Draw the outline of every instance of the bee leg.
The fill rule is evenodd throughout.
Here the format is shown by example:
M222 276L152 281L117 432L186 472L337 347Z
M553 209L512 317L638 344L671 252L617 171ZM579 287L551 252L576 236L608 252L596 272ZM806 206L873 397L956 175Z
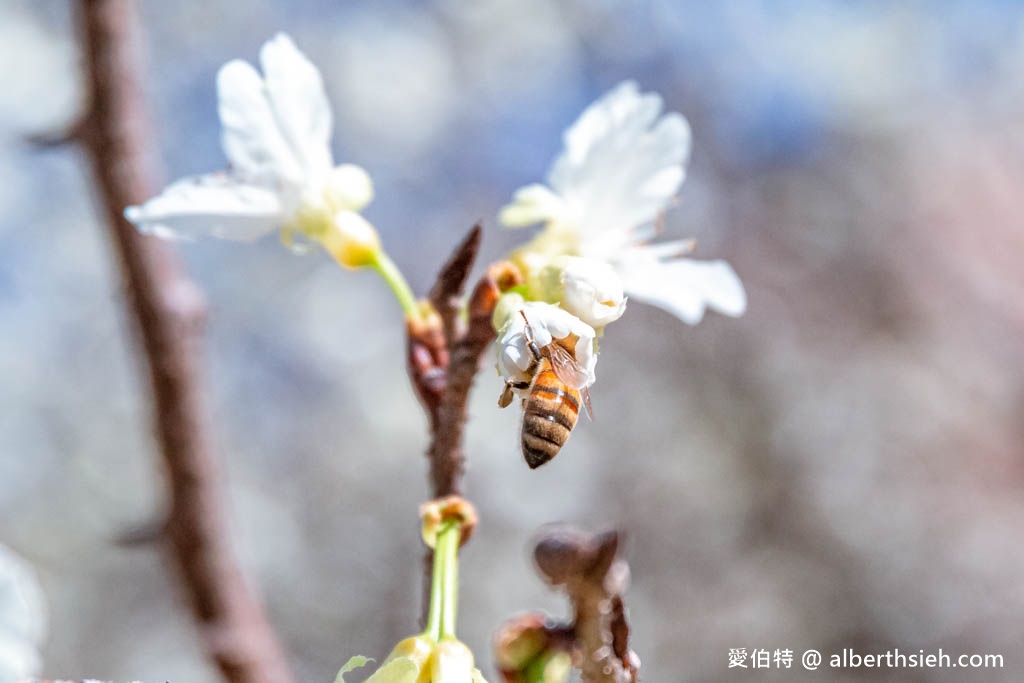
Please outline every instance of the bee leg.
M540 349L536 342L532 328L523 311L519 311L524 320L524 330L523 334L527 347L536 361L540 361L542 354Z
M498 404L500 408L504 408L511 404L514 396L514 389L524 390L530 387L530 382L516 382L509 380L507 380L503 391L498 400Z

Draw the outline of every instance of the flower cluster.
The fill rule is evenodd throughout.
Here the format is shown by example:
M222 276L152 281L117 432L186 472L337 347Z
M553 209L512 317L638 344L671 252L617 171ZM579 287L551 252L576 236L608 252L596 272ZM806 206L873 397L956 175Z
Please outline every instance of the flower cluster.
M524 310L538 344L571 331L576 338L575 355L593 383L597 341L605 326L623 316L628 297L661 307L687 323L697 324L708 307L730 316L742 315L746 306L745 288L726 261L700 261L683 257L692 249L693 241L671 241L653 245L643 244L657 235L657 221L675 197L683 181L690 148L690 127L679 113L662 114L662 99L654 93L641 94L634 82L624 82L588 107L564 135L564 148L548 173L548 185L532 184L518 190L500 213L500 221L509 228L544 223L544 230L510 256L525 276L525 287L508 295L514 300L500 304L494 321L499 333L498 372L509 382L520 383L525 366L522 316L514 315ZM543 309L530 301L557 304Z
M680 113L662 114L662 99L626 81L592 104L564 134L564 148L549 171L547 185L532 184L515 192L512 203L500 210L500 222L511 228L543 223L543 230L509 256L508 270L519 270L515 282L498 299L491 318L498 337L497 369L507 383L499 404L507 406L515 392L525 397L532 391L550 396L524 418L523 447L531 468L550 460L569 436L582 405L590 412L588 388L594 383L598 340L606 327L624 315L628 297L661 307L690 325L700 322L707 307L733 317L744 313L747 298L738 277L727 262L690 260L691 240L646 244L658 234L658 222L683 183L690 146L690 128ZM127 207L124 216L143 232L166 238L189 239L203 235L248 242L276 230L286 244L296 249L318 244L345 268L372 268L390 285L410 323L441 319L428 301L417 301L401 273L385 252L375 229L360 213L375 196L368 172L352 164L335 165L330 149L332 114L319 72L284 34L265 43L259 55L262 73L238 59L223 66L217 77L218 107L228 171L181 179L141 206ZM455 635L459 544L467 539L476 517L462 499L442 499L423 508L424 540L435 551L427 630L400 642L368 681L377 683L483 683L470 651ZM563 681L570 665L565 652L533 647L528 640L511 640L502 666L506 674L527 672L529 681ZM355 656L338 673L337 682L370 660Z
M538 349L556 342L572 354L582 390L594 382L597 340L604 328L624 315L628 296L663 308L688 323L697 324L708 307L733 317L744 313L746 292L732 268L724 261L700 261L684 257L692 248L692 240L644 244L656 235L658 219L675 197L683 181L690 148L690 128L680 113L662 114L662 99L654 93L641 94L635 83L625 81L587 108L564 135L564 147L549 171L547 185L533 184L519 189L500 213L500 222L512 228L544 223L544 230L511 255L526 281L499 304L494 320L499 336L498 368L501 375L521 392L530 379L531 353L527 340L532 331ZM415 317L420 310L405 280L383 250L375 228L359 214L375 195L367 172L354 164L334 165L330 147L332 115L319 72L283 33L265 44L260 53L262 76L248 63L234 59L219 70L217 85L223 147L231 170L178 180L145 204L128 208L125 214L141 231L169 238L188 239L204 235L248 242L277 229L286 243L299 248L317 242L346 268L372 267L382 275L394 291L407 316Z

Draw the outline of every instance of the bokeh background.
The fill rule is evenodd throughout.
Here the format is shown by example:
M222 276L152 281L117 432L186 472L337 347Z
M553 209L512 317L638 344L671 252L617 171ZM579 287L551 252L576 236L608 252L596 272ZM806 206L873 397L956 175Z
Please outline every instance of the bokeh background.
M489 672L489 636L500 620L529 607L565 614L563 599L545 589L529 565L529 540L540 524L555 520L626 530L634 580L627 601L647 682L813 680L1020 681L1024 635L1024 224L1024 4L1002 0L764 2L480 0L313 2L206 0L188 3L141 2L148 43L147 85L166 179L221 168L213 76L228 58L254 59L262 41L287 31L323 71L336 118L336 156L370 169L379 197L366 213L418 291L425 291L443 258L476 219L486 221L483 261L497 259L523 236L497 230L495 214L516 187L541 178L560 145L560 132L586 104L622 79L633 78L690 118L695 133L691 173L666 224L668 235L697 237L699 256L729 258L749 288L749 313L739 321L712 315L695 329L639 304L607 332L593 396L598 420L581 426L553 464L530 473L518 454L516 410L498 411L499 378L485 369L472 396L467 487L483 523L464 555L461 631ZM48 676L212 683L179 589L159 548L123 549L113 539L160 516L163 492L140 374L140 356L123 311L119 281L82 154L72 149L33 150L23 136L67 125L81 105L80 67L68 2L6 0L0 14L0 538L37 566L49 601L50 633L44 652ZM350 654L380 655L416 626L420 594L416 506L426 496L425 421L405 377L401 316L383 285L370 274L343 272L321 255L292 256L270 238L251 247L200 241L179 250L211 302L207 368L238 548L303 681L329 681ZM727 650L765 648L1003 654L1005 670L752 671L727 669Z

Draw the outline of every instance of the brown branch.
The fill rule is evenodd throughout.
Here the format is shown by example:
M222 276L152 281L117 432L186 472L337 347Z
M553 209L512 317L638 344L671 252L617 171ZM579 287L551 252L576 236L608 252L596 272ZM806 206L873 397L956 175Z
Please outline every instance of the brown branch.
M519 282L519 272L509 262L500 262L490 266L475 288L468 303L468 323L465 333L457 339L448 343L450 361L447 369L445 389L439 406L437 428L432 434L432 441L428 453L434 497L461 493L461 478L464 468L463 437L468 415L467 409L468 395L480 364L480 357L495 336L491 318L499 296L503 290Z
M464 459L462 443L467 414L468 395L478 368L480 357L494 337L491 317L500 292L522 280L517 270L507 261L492 265L478 283L468 301L466 324L460 321L463 289L480 246L481 228L479 224L472 228L442 268L429 296L433 313L408 323L408 365L412 384L430 419L431 442L428 451L432 497L437 498L460 493Z
M132 49L137 41L135 9L129 0L80 0L76 15L84 46L90 93L90 107L79 137L88 153L122 268L129 303L147 357L157 439L168 474L171 501L165 535L191 602L203 643L225 679L233 683L287 683L293 680L280 646L253 594L249 592L231 548L217 466L214 457L200 363L205 304L201 291L186 277L171 248L157 240L139 235L123 216L124 207L146 200L154 190L145 166L149 155L148 122Z
M432 435L440 431L439 412L446 388L451 342L459 339L465 332L459 321L462 291L479 249L482 231L481 226L476 224L454 251L442 268L429 295L430 310L420 319L407 319L407 336L408 368L412 384L430 420L430 431Z
M496 641L497 655L504 679L510 683L525 680L522 673L541 657L560 652L570 652L574 666L581 671L582 679L588 683L634 683L638 681L639 659L628 647L629 629L622 596L628 584L628 564L618 557L619 537L617 531L593 535L562 526L546 531L536 544L534 555L539 572L549 584L566 592L573 606L573 622L567 625L551 624L542 615L530 614L512 619L500 629Z

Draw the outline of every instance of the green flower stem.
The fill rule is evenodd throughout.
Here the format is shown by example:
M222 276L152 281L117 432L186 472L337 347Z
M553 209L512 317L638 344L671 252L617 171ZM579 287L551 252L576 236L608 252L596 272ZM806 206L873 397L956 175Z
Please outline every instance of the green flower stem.
M443 581L440 637L448 636L454 638L456 624L458 592L458 553L461 530L459 523L453 522L443 527L438 536L437 547L435 554L435 563L439 562L443 567Z
M459 522L445 522L438 534L435 548L430 593L430 601L426 628L424 633L435 641L446 635L454 636L458 586L457 555L461 531Z
M430 592L430 600L426 628L424 633L436 642L440 639L441 631L442 597L444 578L444 565L439 559L440 540L438 540L438 546L435 550L434 554Z
M420 314L415 297L408 283L397 266L384 251L379 250L370 264L389 286L399 303L406 318L415 320Z

